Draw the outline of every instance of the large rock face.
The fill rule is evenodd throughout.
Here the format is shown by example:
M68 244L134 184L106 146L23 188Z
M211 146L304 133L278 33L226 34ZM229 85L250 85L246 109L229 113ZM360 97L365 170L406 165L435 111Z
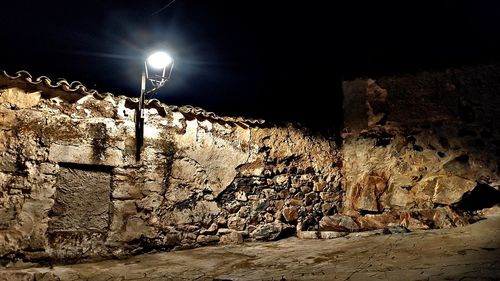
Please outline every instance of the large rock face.
M382 78L378 80L360 79L344 83L344 93L345 127L343 133L344 143L342 147L344 186L346 192L343 212L356 217L360 223L366 224L383 216L393 217L393 221L410 228L424 228L457 226L468 222L460 215L463 210L470 211L470 195L480 193L483 188L492 192L494 198L491 202L483 197L474 208L489 207L498 201L500 136L497 121L500 116L498 90L500 86L500 70L496 65L452 70L444 72Z
M458 226L469 223L468 212L498 203L498 163L500 139L494 120L499 117L496 91L500 78L494 67L372 80L357 80L344 83L346 127L342 133L343 147L337 147L332 139L293 125L275 126L255 120L217 116L197 108L166 106L156 101L149 102L141 160L136 162L135 113L137 99L100 95L77 84L32 79L23 72L14 78L0 73L0 260L51 261L67 262L106 257L116 257L158 249L179 249L217 243L224 244L255 240L272 240L296 234L300 238L335 238L350 232L399 227L414 229Z

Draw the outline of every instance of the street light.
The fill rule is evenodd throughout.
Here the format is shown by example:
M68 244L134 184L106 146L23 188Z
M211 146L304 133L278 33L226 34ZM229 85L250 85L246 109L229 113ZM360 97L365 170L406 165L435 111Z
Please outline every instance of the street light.
M144 69L142 70L142 74L140 98L138 108L136 115L136 160L139 162L144 139L145 104L147 94L148 95L152 96L162 87L169 81L174 64L173 59L165 52L160 51L151 54L144 62ZM151 86L147 90L147 80L151 81ZM148 69L149 65L153 70Z
M164 69L164 68L172 63L172 59L167 53L163 52L159 51L161 52L156 52L152 54L148 57L147 62L150 66L156 69Z

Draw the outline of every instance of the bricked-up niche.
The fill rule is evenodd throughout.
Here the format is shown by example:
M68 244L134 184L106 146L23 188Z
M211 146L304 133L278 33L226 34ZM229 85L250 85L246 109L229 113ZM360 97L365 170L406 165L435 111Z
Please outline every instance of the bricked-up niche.
M47 232L49 244L58 259L79 259L94 256L99 254L106 240L109 229L110 213L110 190L111 180L110 169L105 170L101 167L80 165L60 166L55 186L56 190L54 197L55 201L49 213L49 220Z

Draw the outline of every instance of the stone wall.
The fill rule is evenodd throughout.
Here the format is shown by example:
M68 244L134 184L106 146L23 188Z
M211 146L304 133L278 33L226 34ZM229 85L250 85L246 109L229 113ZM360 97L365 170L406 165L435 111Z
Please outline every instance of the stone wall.
M344 143L342 147L343 165L342 172L344 176L346 196L343 213L356 217L360 226L375 227L391 222L396 222L410 229L444 228L469 224L473 212L499 203L499 174L500 142L499 126L500 110L500 67L491 65L448 70L441 72L425 72L413 75L385 77L376 80L368 79L358 79L343 83L344 93L345 127L343 133Z
M294 235L303 238L336 238L352 232L390 233L417 229L442 228L465 225L477 219L478 210L498 204L500 140L498 131L500 71L495 65L421 74L349 81L344 82L344 127L341 148L335 145L334 139L293 125L278 126L241 118L220 117L197 108L168 106L155 101L149 103L141 161L136 161L135 114L137 99L99 94L63 81L54 84L45 78L34 80L24 74L14 77L0 74L0 260L3 264L17 260L40 262L70 262L100 258L119 257L155 250L181 249L211 244L222 244L272 240Z
M245 240L272 240L316 229L321 216L333 213L341 207L340 161L334 141L295 126L262 126L240 119L229 120L213 119L163 106L149 105L141 162L135 160L135 101L124 97L80 95L37 85L33 90L33 83L4 79L0 95L0 256L4 262L21 259L42 262L71 262L94 258L117 257L154 250L178 249L210 244L240 243Z

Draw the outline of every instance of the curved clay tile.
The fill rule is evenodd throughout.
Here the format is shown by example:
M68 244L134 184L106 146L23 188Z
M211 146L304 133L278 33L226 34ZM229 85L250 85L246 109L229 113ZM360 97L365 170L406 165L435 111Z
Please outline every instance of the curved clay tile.
M64 79L53 81L46 76L41 76L35 79L34 80L30 73L24 70L18 71L13 75L9 75L5 70L0 70L0 85L3 83L8 84L17 84L21 83L35 86L37 90L56 90L79 96L71 96L66 95L66 101L70 102L74 102L80 99L84 96L90 95L94 98L102 100L106 98L115 98L115 96L108 92L100 94L96 89L87 89L81 82L77 81L69 82ZM171 111L191 115L198 118L228 123L252 125L261 125L265 123L265 121L261 119L251 119L240 117L233 117L219 116L212 112L207 111L201 108L188 105L183 106L167 105L161 102L157 99L146 100L146 105L159 109L163 109L166 112ZM139 101L138 97L129 97L121 95L117 98L123 99L136 105Z

